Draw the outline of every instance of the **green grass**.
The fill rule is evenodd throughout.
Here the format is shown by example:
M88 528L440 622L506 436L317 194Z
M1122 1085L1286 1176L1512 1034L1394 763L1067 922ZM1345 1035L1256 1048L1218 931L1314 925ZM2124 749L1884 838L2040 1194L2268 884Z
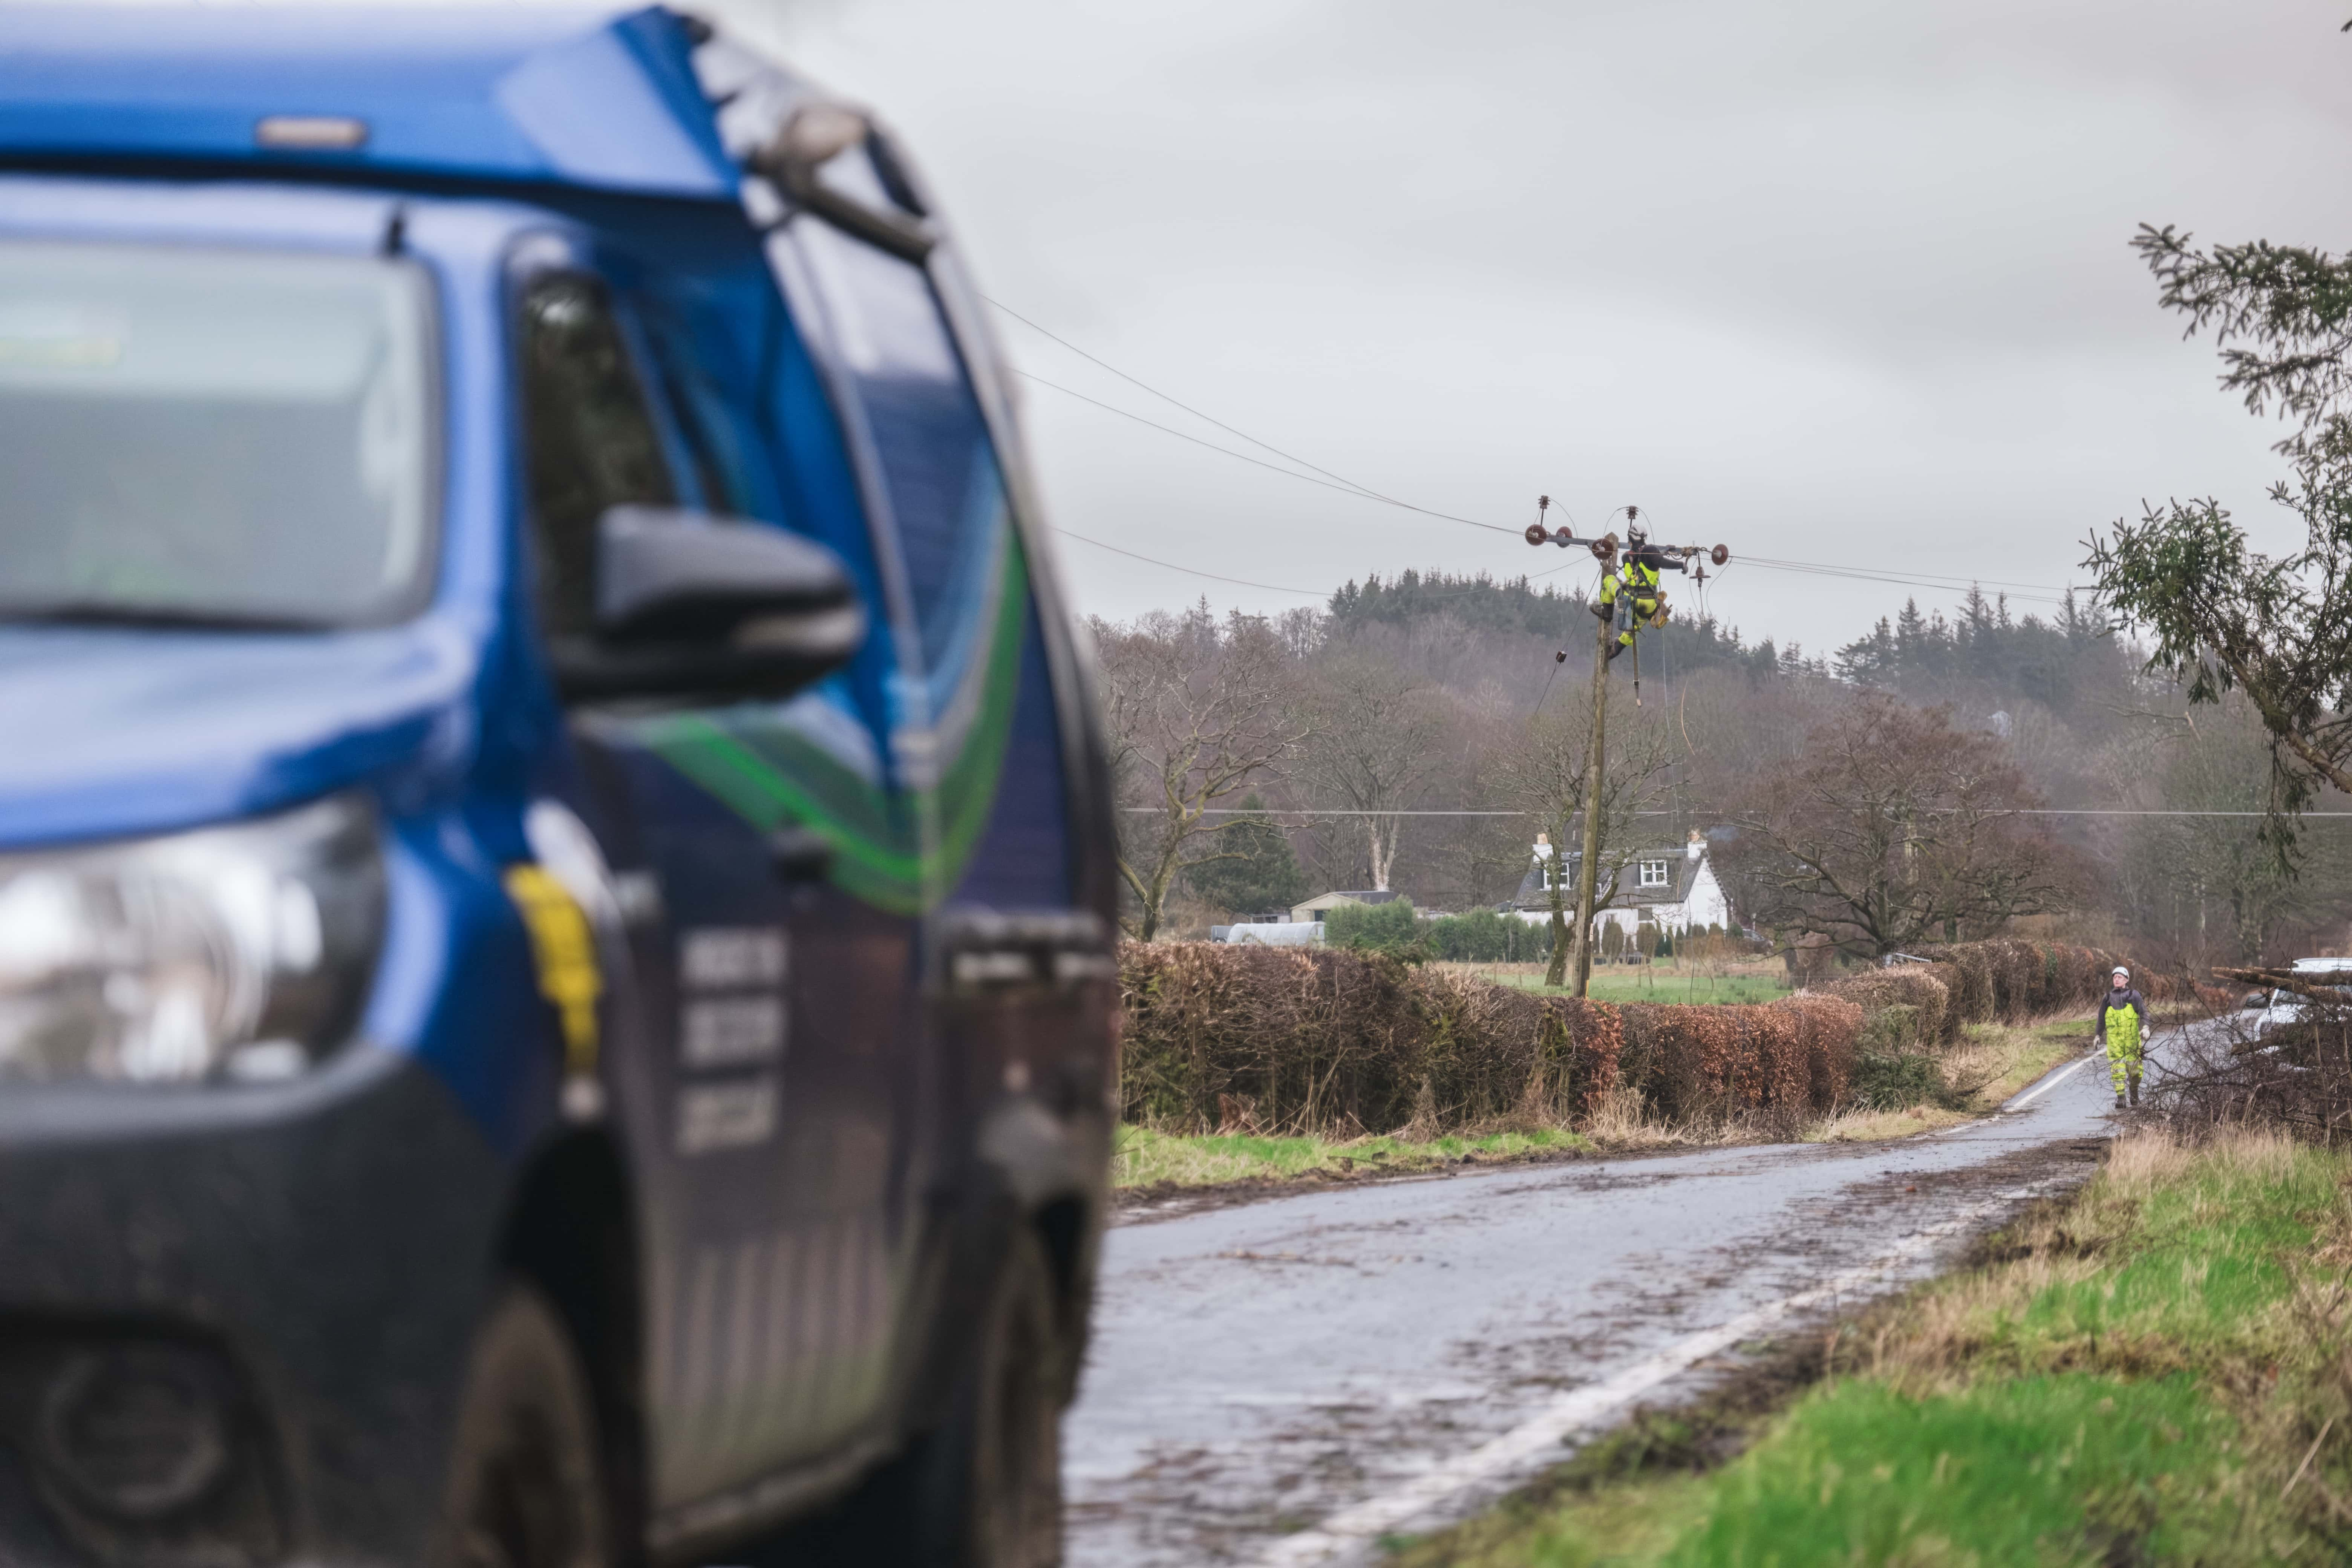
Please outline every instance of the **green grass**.
M1988 1263L1934 1282L1841 1336L1829 1377L1780 1411L1742 1417L1740 1457L1712 1469L1691 1442L1651 1442L1669 1417L1601 1442L1541 1489L1447 1534L1400 1547L1398 1568L1574 1568L1604 1563L1660 1565L1937 1564L2341 1562L2352 1536L2352 1307L2344 1286L2352 1255L2352 1159L2253 1132L2192 1152L2153 1133L2119 1142L2105 1172L2075 1200L2017 1226Z
M1839 1384L1802 1402L1769 1441L1729 1467L1708 1490L1705 1513L1661 1559L1670 1565L1927 1562L2001 1564L2103 1563L2120 1543L2133 1542L2148 1556L2168 1557L2203 1531L2193 1510L2167 1516L2167 1501L2212 1496L2226 1489L2235 1426L2183 1376L2143 1384L2074 1373L1999 1382L1916 1399L1867 1380Z
M1599 969L1592 974L1587 993L1591 999L1619 1003L1696 1003L1762 1004L1790 994L1791 988L1784 976L1741 974L1715 977L1640 968L1619 970ZM1553 995L1571 994L1572 987L1546 987L1540 969L1529 973L1501 972L1487 976L1496 982Z
M1538 1153L1589 1150L1593 1146L1580 1134L1560 1131L1445 1136L1422 1142L1384 1136L1338 1142L1319 1138L1234 1134L1180 1136L1124 1125L1118 1131L1113 1161L1114 1182L1118 1187L1196 1186L1260 1179L1299 1179L1312 1175L1359 1176L1430 1169L1467 1158L1501 1160Z

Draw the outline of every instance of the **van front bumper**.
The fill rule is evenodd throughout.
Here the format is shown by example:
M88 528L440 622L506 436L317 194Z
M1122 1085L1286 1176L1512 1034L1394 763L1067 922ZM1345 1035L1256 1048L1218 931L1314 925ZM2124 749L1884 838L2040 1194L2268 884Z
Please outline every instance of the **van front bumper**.
M112 1568L257 1568L274 1562L415 1564L437 1507L448 1431L471 1330L488 1298L504 1176L500 1161L436 1078L405 1055L355 1046L303 1079L279 1086L163 1090L48 1085L0 1092L0 1561L16 1568L98 1563Z

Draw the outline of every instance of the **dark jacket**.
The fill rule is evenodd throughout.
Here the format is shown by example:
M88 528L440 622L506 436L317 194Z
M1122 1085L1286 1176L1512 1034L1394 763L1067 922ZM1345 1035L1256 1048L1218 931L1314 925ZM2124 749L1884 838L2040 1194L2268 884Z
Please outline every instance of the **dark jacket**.
M1674 564L1669 562L1660 547L1653 543L1646 542L1628 550L1626 558L1629 563L1647 567L1652 573L1662 574Z
M2127 1006L2137 1010L2139 1016L2140 1035L2145 1038L2149 1029L2148 1016L2145 997L2135 988L2127 987L2119 991L2112 988L2104 997L2095 1022L2095 1035L2103 1041L2105 1037L2105 1016L2108 1011Z

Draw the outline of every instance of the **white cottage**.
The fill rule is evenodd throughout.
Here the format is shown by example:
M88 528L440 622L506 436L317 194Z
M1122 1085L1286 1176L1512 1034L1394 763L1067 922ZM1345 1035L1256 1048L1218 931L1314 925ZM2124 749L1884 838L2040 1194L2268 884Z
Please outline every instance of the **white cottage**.
M1630 937L1638 924L1646 922L1675 934L1717 925L1731 930L1733 920L1728 900L1710 863L1706 839L1695 829L1685 846L1642 850L1612 871L1616 900L1612 904L1612 874L1606 865L1595 901L1611 905L1596 914L1596 931L1615 923ZM1550 919L1550 883L1559 858L1545 836L1539 836L1532 848L1530 868L1509 908L1522 919L1540 922ZM1571 852L1565 857L1565 889L1572 900L1581 852Z

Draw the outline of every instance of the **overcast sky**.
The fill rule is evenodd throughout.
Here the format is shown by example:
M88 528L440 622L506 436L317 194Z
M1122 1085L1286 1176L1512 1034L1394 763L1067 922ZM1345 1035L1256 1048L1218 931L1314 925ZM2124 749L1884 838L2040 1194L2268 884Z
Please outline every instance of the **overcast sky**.
M2084 534L2149 498L2214 493L2274 542L2291 538L2263 498L2278 432L2215 390L2210 346L2183 340L2126 243L2140 221L2340 248L2352 224L2352 47L2345 0L1990 0L1895 6L1877 0L1412 4L1390 0L1192 0L1153 7L1055 0L739 0L724 8L816 76L881 108L927 166L991 295L1120 369L1259 438L1391 496L1518 529L1546 491L1590 526L1626 501L1650 508L1665 535L1765 557L2053 586L2075 580ZM1567 562L1507 536L1418 517L1239 463L1032 384L1026 407L1054 522L1091 538L1212 573L1320 593L1344 579L1413 567L1514 574ZM1907 590L1735 566L1709 595L1723 619L1819 651L1862 632ZM1202 581L1064 540L1080 608L1117 617L1191 600L1269 610L1308 598ZM1241 445L1001 318L1015 362L1031 374L1232 447Z

